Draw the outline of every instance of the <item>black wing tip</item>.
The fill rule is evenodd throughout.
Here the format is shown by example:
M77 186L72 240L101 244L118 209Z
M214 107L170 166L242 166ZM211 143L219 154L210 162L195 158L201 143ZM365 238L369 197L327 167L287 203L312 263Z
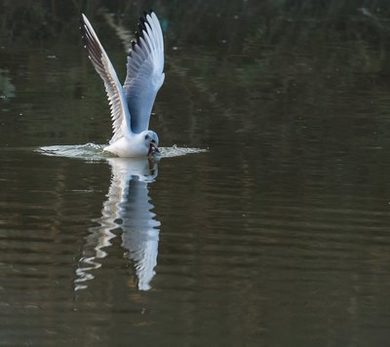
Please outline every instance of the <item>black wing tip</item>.
M81 20L80 24L80 28L78 29L80 29L82 45L85 47L87 43L86 32L86 30L84 22Z
M97 43L92 34L87 24L84 19L83 14L82 13L81 20L81 24L80 28L81 34L81 39L83 47L88 50L88 58L92 60L93 59L94 59L101 54L100 48Z
M153 13L155 13L153 9L148 10L150 11L144 11L142 15L139 18L139 20L137 26L137 31L135 31L135 39L131 41L131 47L128 53L128 56L131 56L132 52L133 51L134 51L136 46L140 46L141 42L140 39L145 37L144 36L143 31L147 32L148 30L148 26L150 27L149 20L148 22L147 16L149 16ZM146 23L149 23L147 27Z
M142 16L139 17L138 27L142 26L145 30L146 28L145 23L149 23L147 16L151 16L153 12L154 13L155 13L153 9L148 10L150 11L144 11Z
M151 7L148 11L144 11L143 13L143 17L145 17L145 19L147 15L150 15L155 12Z
M128 52L127 56L132 57L132 52L134 51L137 44L136 40L131 40L131 46Z
M81 22L80 25L81 41L84 48L87 48L88 44L89 44L87 27L86 26L85 22Z
M143 34L144 29L146 32L146 27L144 22L139 22L138 25L138 29L137 31L141 37Z
M82 12L80 15L79 25L80 23L80 25L79 29L82 31L83 31L83 28L85 24L83 14Z
M145 38L142 36L144 36L143 32L148 30L147 29L146 23L149 23L147 17L149 15L152 13L152 10L148 11L150 12L144 11L143 15L139 17L139 20L137 26L137 30L135 33L135 39L137 44L139 45L140 43L140 38ZM134 45L132 43L132 49L134 49Z
M85 15L82 11L80 14L80 26L79 28L81 33L83 45L85 45L87 32L87 25L84 19L85 18L87 17Z
M86 25L85 19L83 18L87 18L85 14L82 12L80 12L80 22L81 26Z

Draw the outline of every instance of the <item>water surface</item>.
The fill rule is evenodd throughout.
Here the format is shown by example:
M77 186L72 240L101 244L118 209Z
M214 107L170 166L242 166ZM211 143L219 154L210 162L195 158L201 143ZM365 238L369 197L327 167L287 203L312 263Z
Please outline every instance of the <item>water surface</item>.
M386 346L390 327L390 180L390 109L388 4L380 2L363 9L360 3L336 1L315 5L308 1L272 2L230 1L228 6L219 2L164 5L152 2L95 2L84 8L76 2L64 4L53 1L50 6L36 3L21 8L12 3L1 4L0 99L0 334L3 345L58 345L277 346ZM71 152L87 144L105 144L110 137L110 124L103 86L82 49L78 31L78 14L81 9L88 14L120 75L124 76L124 42L128 38L119 27L132 29L139 13L152 5L163 23L166 39L166 81L157 98L151 123L164 148L200 148L208 151L178 156L166 156L155 162L85 156ZM51 149L51 156L36 150L43 147Z

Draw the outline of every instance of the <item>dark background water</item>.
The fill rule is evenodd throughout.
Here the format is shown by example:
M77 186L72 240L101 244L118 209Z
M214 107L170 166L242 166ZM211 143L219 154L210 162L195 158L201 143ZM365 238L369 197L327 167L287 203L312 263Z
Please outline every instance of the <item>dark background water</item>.
M297 346L387 346L390 327L390 163L390 56L390 5L385 1L92 1L5 1L0 2L0 340L2 345L144 345L189 346L200 345ZM106 142L110 137L110 122L103 88L82 47L78 27L80 11L87 13L121 78L125 68L124 38L118 27L132 31L142 10L152 8L157 12L165 33L166 81L157 98L151 125L160 136L161 145L209 148L209 152L160 160L155 182L140 182L131 177L133 167L67 158L46 157L33 150L39 146ZM151 255L152 273L139 263L133 246L140 246L144 256ZM151 274L150 289L140 286L144 273ZM116 193L128 187L130 192L121 200Z

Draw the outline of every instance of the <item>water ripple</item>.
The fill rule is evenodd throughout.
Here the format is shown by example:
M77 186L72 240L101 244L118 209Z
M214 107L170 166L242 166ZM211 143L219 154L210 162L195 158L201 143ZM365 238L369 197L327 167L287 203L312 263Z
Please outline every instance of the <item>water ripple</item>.
M90 143L80 145L60 145L46 146L40 147L35 150L37 152L44 155L58 157L63 157L81 159L91 161L98 161L113 157L113 155L107 152L103 151L105 145ZM156 157L161 158L168 158L193 154L207 152L207 149L183 147L179 147L174 145L170 147L159 147L161 153Z

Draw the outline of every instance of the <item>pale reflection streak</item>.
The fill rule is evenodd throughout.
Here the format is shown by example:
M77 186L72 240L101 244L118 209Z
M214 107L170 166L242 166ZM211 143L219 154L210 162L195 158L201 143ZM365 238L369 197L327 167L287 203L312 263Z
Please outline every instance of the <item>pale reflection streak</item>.
M154 269L157 263L159 232L160 222L155 219L155 214L151 211L154 207L150 201L148 185L155 180L158 174L157 162L143 159L110 158L108 161L112 170L111 184L107 195L108 199L104 202L101 217L94 220L98 225L89 229L90 233L86 238L81 257L76 270L75 290L86 289L89 281L94 279L94 274L102 265L102 259L106 257L107 253L104 249L112 245L111 241L116 235L113 231L120 228L122 232L122 246L126 251L126 255L134 264L139 290L149 290L151 281L155 273Z

